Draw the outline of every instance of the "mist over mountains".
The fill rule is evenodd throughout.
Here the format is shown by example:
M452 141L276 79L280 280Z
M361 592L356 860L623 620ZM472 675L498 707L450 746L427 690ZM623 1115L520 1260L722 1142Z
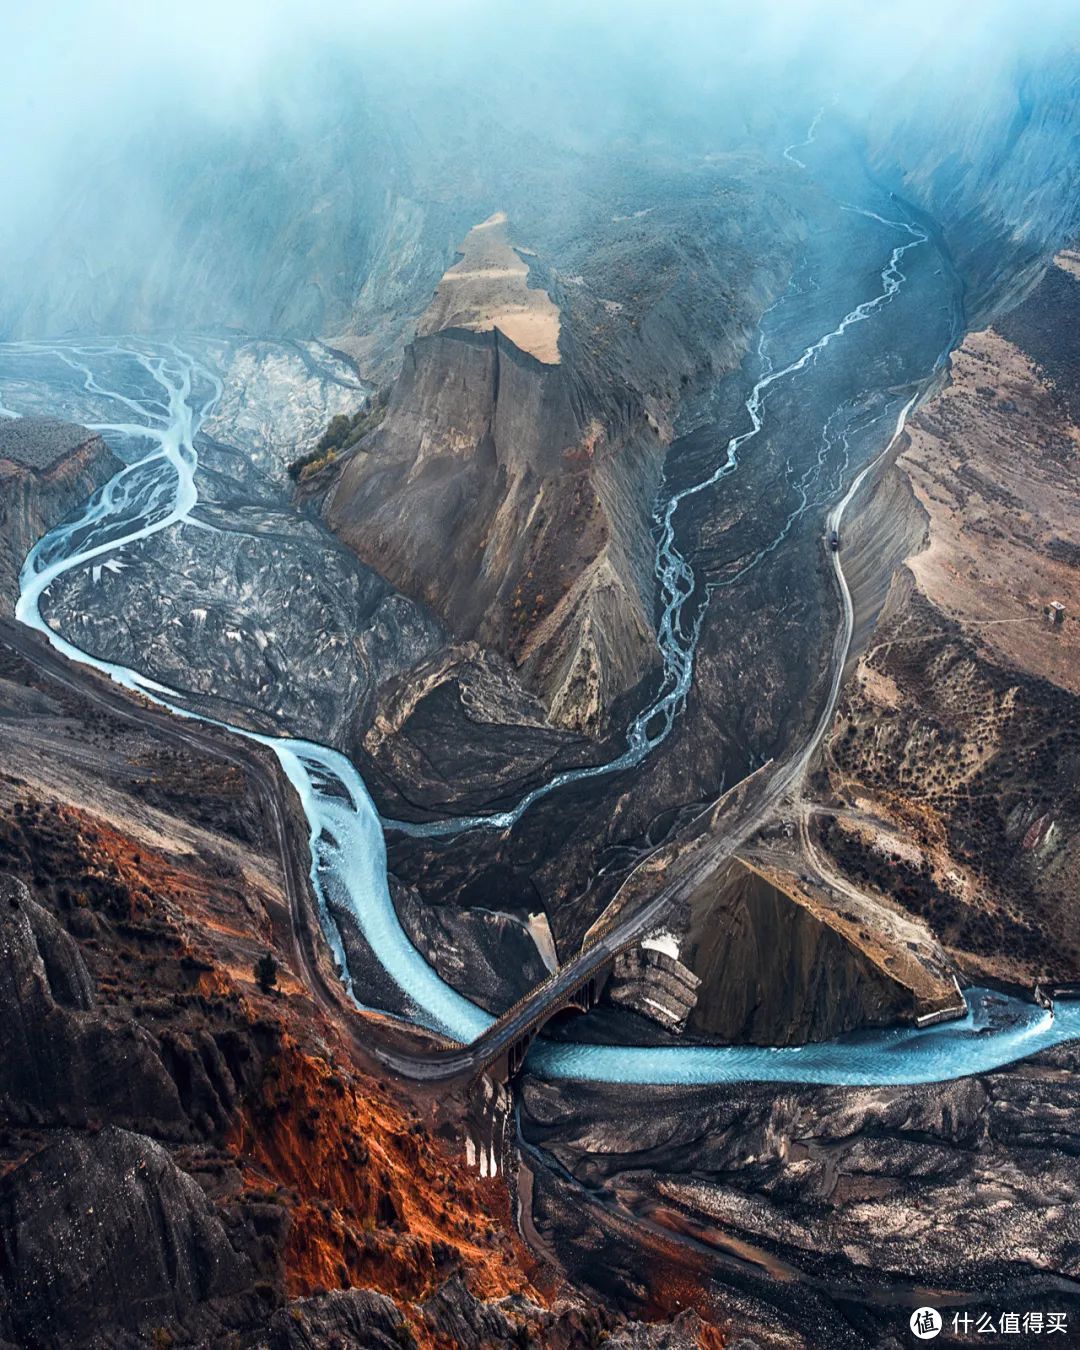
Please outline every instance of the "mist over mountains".
M527 6L484 0L233 0L164 9L121 0L62 0L2 16L0 276L0 1168L0 1347L320 1345L800 1350L899 1345L916 1299L1011 1317L1077 1316L1080 1093L1080 21L1076 0L539 0Z
M198 6L179 19L138 15L108 4L69 8L60 61L39 32L14 30L26 58L0 98L3 112L32 133L5 148L8 207L0 232L0 337L137 330L151 332L234 329L266 335L324 336L386 328L388 350L407 334L466 230L495 209L507 209L539 247L546 232L620 210L610 179L666 180L722 163L773 165L823 108L831 129L864 144L867 166L936 216L975 286L994 287L994 257L1005 247L1039 258L1066 238L1077 221L1076 143L1078 114L1076 24L1067 4L981 6L975 15L954 6L879 6L872 17L839 3L754 7L682 4L660 16L646 6L539 6L510 14L478 3L447 11L431 4L392 20L367 7L231 7L227 19ZM125 32L123 52L108 35Z

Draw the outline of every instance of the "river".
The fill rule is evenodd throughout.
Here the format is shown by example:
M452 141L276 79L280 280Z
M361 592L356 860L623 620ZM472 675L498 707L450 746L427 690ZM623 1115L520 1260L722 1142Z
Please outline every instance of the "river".
M685 702L704 608L686 620L683 611L695 589L692 568L675 543L678 506L738 470L741 453L766 423L768 389L813 370L817 356L854 326L878 315L905 282L902 260L929 238L918 226L861 211L903 238L890 247L877 290L790 360L773 368L763 335L759 348L761 371L744 403L748 426L732 437L708 473L663 499L657 509L657 573L661 598L658 640L663 659L663 678L656 696L630 723L625 751L614 760L556 775L504 813L409 826L381 820L356 768L338 751L309 741L264 735L208 718L185 706L182 694L136 670L80 650L42 616L41 599L58 578L191 520L199 500L197 439L222 395L222 377L211 360L175 345L144 342L20 343L0 350L21 360L59 363L82 381L82 390L118 411L117 419L94 425L130 461L73 518L52 530L33 547L22 570L16 618L45 636L57 650L185 717L198 717L270 747L299 796L310 827L312 880L327 939L343 971L348 964L328 903L349 909L381 964L419 1011L419 1021L462 1042L472 1042L494 1019L440 978L406 936L397 918L388 887L384 827L445 835L472 828L510 828L535 801L574 781L639 764L667 735ZM720 1083L751 1081L865 1085L938 1081L986 1071L1080 1035L1080 1004L1063 1004L1054 1012L983 989L972 989L965 1019L928 1028L902 1027L793 1048L680 1046L644 1047L538 1041L531 1050L528 1067L546 1076L611 1082ZM0 387L0 415L18 415L18 397Z

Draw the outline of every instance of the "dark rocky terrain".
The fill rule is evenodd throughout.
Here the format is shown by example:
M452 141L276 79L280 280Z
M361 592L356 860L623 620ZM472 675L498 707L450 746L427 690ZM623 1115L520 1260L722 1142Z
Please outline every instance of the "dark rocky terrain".
M21 1347L208 1345L257 1346L519 1344L524 1337L555 1346L586 1347L604 1330L614 1345L698 1346L706 1332L692 1318L654 1331L571 1299L559 1301L511 1232L503 1198L463 1168L410 1107L379 1079L357 1049L354 1013L303 984L278 847L303 849L299 821L275 819L274 772L240 744L219 737L222 759L174 731L155 732L134 706L92 677L52 678L8 644L6 627L0 645L0 924L3 952L0 997L0 1340ZM254 963L270 952L276 963L276 988L266 992L255 982Z
M1065 250L1056 257L1054 266L1048 268L1034 291L1020 304L995 321L995 331L1026 354L1031 360L1074 426L1080 424L1080 338L1075 321L1077 305L1077 283L1080 279L1080 260L1075 250Z
M762 1347L903 1345L913 1293L947 1313L945 1341L950 1343L951 1311L1059 1310L1073 1321L1080 1312L1078 1269L1077 1052L1069 1047L992 1075L929 1087L844 1090L763 1085L717 1088L634 1088L632 1110L612 1087L526 1082L522 1095L523 1165L533 1173L531 1222L584 1280L630 1303L648 1296L651 1269L661 1262L679 1264L718 1300L733 1339L749 1331Z
M89 433L83 426L46 417L14 418L0 417L0 596L8 609L18 595L18 576L27 553L45 530L66 516L113 476L121 465L100 436Z

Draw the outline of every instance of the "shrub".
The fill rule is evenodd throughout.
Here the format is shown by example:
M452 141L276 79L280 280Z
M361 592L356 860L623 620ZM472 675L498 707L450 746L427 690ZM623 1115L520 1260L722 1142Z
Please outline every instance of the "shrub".
M360 410L351 415L340 413L332 417L314 449L292 462L288 468L288 474L294 482L303 481L333 461L339 453L353 448L370 432L380 425L386 415L389 393L388 388L384 388L371 397Z
M260 989L265 993L269 994L275 991L277 986L278 964L272 954L268 951L254 964L254 975Z

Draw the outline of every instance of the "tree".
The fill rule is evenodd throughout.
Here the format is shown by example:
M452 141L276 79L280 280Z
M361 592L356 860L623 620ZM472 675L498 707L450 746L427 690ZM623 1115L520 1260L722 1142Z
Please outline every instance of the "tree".
M344 414L336 414L330 421L325 431L317 444L317 449L321 451L340 448L344 443L353 425L352 419Z
M268 994L275 992L277 987L278 963L268 950L254 965L254 976L261 990Z

